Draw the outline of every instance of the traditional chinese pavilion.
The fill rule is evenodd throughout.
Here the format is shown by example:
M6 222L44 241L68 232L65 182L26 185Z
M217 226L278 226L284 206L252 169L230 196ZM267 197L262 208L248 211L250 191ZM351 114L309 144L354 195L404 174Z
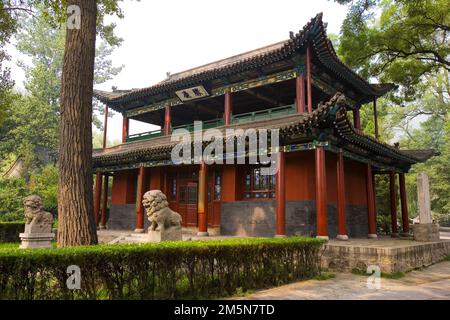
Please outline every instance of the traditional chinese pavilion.
M127 229L142 233L148 225L141 202L143 193L151 189L161 189L167 196L171 208L182 215L184 226L194 229L200 235L211 233L224 235L259 236L305 235L323 237L376 237L376 215L374 185L374 174L390 174L393 234L397 234L396 180L398 175L403 232L409 232L404 175L413 164L424 161L433 155L433 150L403 150L380 141L378 135L376 100L397 87L392 84L371 84L343 64L338 58L326 33L326 26L320 13L295 34L291 32L289 39L258 49L172 75L160 83L146 88L129 90L95 91L95 96L107 106L123 115L122 144L111 148L95 149L93 156L93 168L96 178L94 197L96 220L100 225L113 229ZM203 121L203 128L216 128L222 131L228 128L279 128L281 147L277 153L279 169L276 176L261 176L261 165L220 164L174 165L171 161L171 151L175 143L171 141L171 132L179 127L192 131L194 121ZM375 123L375 137L364 134L360 129L360 107L373 107ZM129 134L130 119L160 126L159 130L138 134ZM112 190L108 190L108 178L112 178ZM107 209L107 201L110 194L112 204Z

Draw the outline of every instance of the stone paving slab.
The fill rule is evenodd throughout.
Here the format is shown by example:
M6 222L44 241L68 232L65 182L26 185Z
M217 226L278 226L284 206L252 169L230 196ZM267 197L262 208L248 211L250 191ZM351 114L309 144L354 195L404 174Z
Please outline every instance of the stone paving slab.
M267 290L260 291L246 297L237 299L245 299L294 300L392 300L422 300L439 299L450 300L450 262L445 261L431 266L422 270L415 270L407 273L405 277L397 280L391 279L381 278L380 289L370 289L367 285L368 276L363 276L351 274L338 273L335 278L323 281L315 280L309 280L295 283Z

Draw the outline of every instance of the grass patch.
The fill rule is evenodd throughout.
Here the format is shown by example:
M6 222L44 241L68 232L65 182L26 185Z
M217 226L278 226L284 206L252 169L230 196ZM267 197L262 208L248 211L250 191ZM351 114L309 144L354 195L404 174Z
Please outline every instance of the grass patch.
M368 276L371 274L369 274L364 270L357 268L352 268L351 271L352 274L363 276Z
M316 280L322 281L331 279L336 277L337 276L333 273L329 272L321 272L320 274L313 278Z
M448 256L443 260L446 261L450 261L450 255Z
M403 272L386 273L382 272L381 275L382 278L393 279L400 279L406 276L407 275Z

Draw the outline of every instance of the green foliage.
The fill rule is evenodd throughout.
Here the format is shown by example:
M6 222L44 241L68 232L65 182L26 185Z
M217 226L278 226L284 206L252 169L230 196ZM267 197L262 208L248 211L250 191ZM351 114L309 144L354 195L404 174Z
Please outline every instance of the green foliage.
M450 220L450 171L447 166L450 161L450 131L448 127L450 107L450 82L449 78L450 62L450 42L448 38L450 27L450 2L443 0L421 0L417 1L395 0L334 0L349 7L348 14L342 25L340 38L333 41L339 45L337 52L343 61L367 79L383 82L393 82L400 85L400 94L391 94L383 99L378 99L378 117L380 125L381 140L390 143L398 141L402 149L434 149L441 154L424 163L413 166L406 178L407 188L407 199L410 217L417 216L416 176L418 172L427 172L430 178L431 205L434 218L443 223ZM386 178L377 179L377 212L380 219L379 223L390 229L386 216L390 214L389 204L389 185ZM361 123L365 133L374 134L373 111L372 106L366 105L361 109Z
M446 0L419 0L415 1L401 0L371 0L347 1L338 0L337 2L344 4L351 4L346 18L342 26L340 42L338 53L346 64L358 71L366 78L376 77L382 81L391 81L401 85L402 98L410 101L414 99L421 93L423 76L427 75L432 76L440 71L450 70L450 62L448 58L450 54L449 36L450 24L450 2Z
M138 245L113 245L34 250L5 249L0 251L0 299L187 299L209 298L232 295L238 292L243 293L249 290L275 286L294 281L314 277L319 273L320 261L319 253L323 242L317 239L292 237L283 239L263 238L198 241L168 242ZM82 277L81 290L68 290L66 286L67 275L66 270L68 265L76 265L80 267Z
M22 201L24 197L28 195L27 187L24 179L11 178L13 179L0 179L0 221L20 221L24 220L23 207Z
M44 209L52 213L56 217L58 204L57 200L58 180L58 170L56 166L52 165L46 165L39 174L33 175L30 180L29 185L30 194L34 194L38 195L42 198L44 205Z
M0 222L0 243L6 243L17 242L20 240L19 237L19 233L23 233L25 224L24 222ZM8 245L4 245L0 247L1 249L10 248L16 248L19 246L14 243L15 244Z
M24 170L26 180L46 162L38 154L44 152L53 158L57 157L58 138L59 104L61 85L62 64L65 44L65 28L54 28L49 24L45 14L47 9L42 6L36 6L32 17L22 17L21 27L16 35L17 42L16 46L17 50L31 58L31 64L20 63L26 74L25 86L27 93L23 95L16 93L9 93L9 103L0 109L5 111L0 112L0 154L5 155L13 154L25 161ZM110 79L121 71L124 66L114 67L109 57L120 41L111 46L106 42L101 42L96 50L95 71L95 83L102 83ZM103 105L96 102L93 109L101 114L105 111ZM101 122L94 113L93 122L97 127L101 128ZM2 155L0 161L4 160ZM111 117L114 112L110 112Z
M0 179L0 221L19 221L24 219L23 214L23 198L31 194L37 194L43 199L44 205L44 210L48 211L56 215L57 211L57 199L58 177L58 171L55 165L47 165L32 175L28 184L26 183L25 179L20 178Z

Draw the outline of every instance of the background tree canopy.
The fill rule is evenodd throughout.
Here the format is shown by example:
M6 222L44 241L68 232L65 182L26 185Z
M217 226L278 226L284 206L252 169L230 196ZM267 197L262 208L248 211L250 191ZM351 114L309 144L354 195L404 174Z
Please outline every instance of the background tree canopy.
M336 41L338 45L337 52L342 60L361 75L372 82L393 82L399 85L399 90L379 100L379 119L381 127L381 139L391 143L399 141L401 148L416 149L434 149L441 154L422 164L415 165L407 176L408 205L412 216L417 215L416 174L423 171L430 175L432 210L435 217L443 223L450 223L450 133L449 129L450 111L450 82L449 78L450 62L450 2L443 0L419 0L415 1L399 0L334 0L340 4L348 6L348 13L342 25L340 35ZM377 209L379 214L389 215L388 185L385 177L379 177L377 182ZM373 113L369 106L362 108L362 124L365 132L373 133Z
M55 10L39 1L2 1L0 9L0 13L5 19L0 21L0 47L14 37L16 50L30 58L30 63L19 62L19 66L24 69L26 77L24 84L25 92L14 91L8 68L4 70L0 79L0 219L7 220L22 219L23 213L21 200L24 194L37 193L43 198L46 210L57 213L57 196L58 170L56 166L58 145L60 108L61 80L65 41L65 27L60 25L61 17L65 16L65 10ZM98 43L96 50L94 83L99 84L109 80L120 72L124 66L114 66L110 58L111 52L122 44L122 39L115 37L113 33L114 25L104 25L101 21L104 15L117 9L120 15L122 14L115 1L104 1L99 3L100 10L99 17L99 31L104 40ZM21 178L16 179L6 179L1 177L18 158L24 161ZM102 130L101 120L94 114L93 125ZM102 115L104 111L102 104L94 103L94 110ZM98 148L99 134L94 134L93 144ZM2 60L0 54L0 69ZM46 1L55 3L59 1Z

